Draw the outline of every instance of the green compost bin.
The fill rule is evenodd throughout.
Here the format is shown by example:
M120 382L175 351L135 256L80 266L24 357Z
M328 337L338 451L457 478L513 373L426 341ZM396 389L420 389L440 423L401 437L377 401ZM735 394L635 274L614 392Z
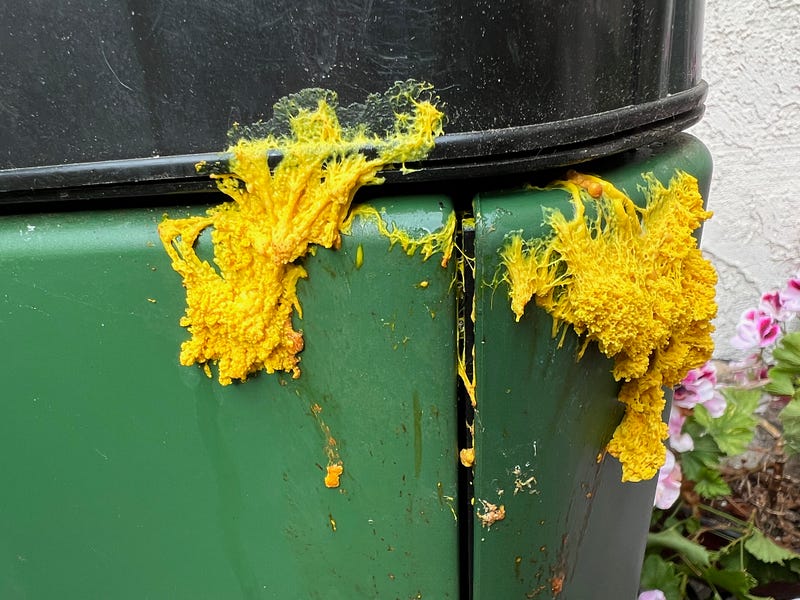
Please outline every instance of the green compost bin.
M638 200L642 173L653 171L665 184L676 168L686 170L707 190L711 166L703 144L680 132L701 119L707 86L700 76L703 0L505 1L453 0L168 2L72 0L68 3L2 2L4 83L0 88L0 327L4 378L0 433L0 600L99 599L507 599L634 600L654 483L621 484L615 460L597 461L621 415L609 361L590 351L576 363L574 339L557 350L546 313L531 309L515 324L503 284L494 285L503 238L511 231L541 234L542 206L570 209L565 194L527 189L563 177L568 168L599 174ZM155 230L165 214L180 218L226 199L197 164L222 165L225 134L236 123L258 123L282 97L311 88L335 90L342 108L408 80L431 82L448 115L445 130L423 161L379 173L386 183L355 196L410 234L438 231L454 212L462 264L406 255L368 220L357 220L339 250L320 250L302 260L309 276L297 285L304 316L293 323L304 335L300 378L262 373L241 384L222 386L198 368L179 365L185 295ZM472 442L470 400L458 377L460 358L473 356L479 397L474 417L475 467L462 467L458 455ZM478 516L484 501L505 506L505 518L484 529ZM338 488L327 488L323 479L333 451L345 467ZM510 489L517 477L530 484L515 495ZM201 254L212 256L208 238L202 237Z
M590 352L576 363L574 339L558 350L548 314L534 309L515 324L503 286L488 286L498 266L498 250L509 230L540 231L543 205L570 209L565 194L514 186L473 194L474 229L455 196L411 194L370 200L388 221L412 233L439 230L457 207L463 247L473 231L475 321L463 318L467 298L457 294L455 261L423 260L391 245L370 220L357 221L339 250L321 250L304 262L310 276L298 286L304 317L296 322L306 338L300 378L262 374L245 383L222 387L199 368L178 365L184 293L155 232L164 212L178 216L202 210L183 206L10 214L0 219L2 364L6 373L0 429L0 541L0 597L9 599L180 598L462 599L539 598L617 600L635 598L655 482L621 484L618 464L612 458L596 462L622 414L608 360ZM642 173L651 171L665 183L677 168L695 175L706 193L712 164L702 143L681 133L665 141L580 167L583 172L596 172L638 200ZM474 339L478 394L475 422L475 471L459 466L458 451L464 437L466 395L457 391L458 331ZM334 436L344 469L339 489L323 485L328 439ZM481 500L497 502L503 489L506 518L484 529L475 515ZM517 471L536 482L516 495L510 491Z

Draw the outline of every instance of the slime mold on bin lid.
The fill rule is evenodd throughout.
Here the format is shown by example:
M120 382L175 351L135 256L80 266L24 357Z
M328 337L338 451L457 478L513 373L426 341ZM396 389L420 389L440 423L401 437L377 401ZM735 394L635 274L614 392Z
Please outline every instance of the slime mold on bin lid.
M411 81L394 86L384 94L370 96L365 104L339 109L335 92L311 89L288 97L276 104L273 121L232 129L232 172L214 175L219 188L233 200L209 209L205 216L163 220L158 230L174 269L182 276L188 305L181 321L192 336L182 344L180 358L182 365L202 364L210 377L209 363L218 365L220 383L226 385L261 370L290 372L296 378L300 373L298 353L303 349L302 333L294 329L293 314L303 317L296 291L297 281L307 275L300 261L315 246L338 248L355 192L363 185L382 183L377 171L388 166L422 158L432 147L435 136L441 133L443 115L438 109L429 85ZM438 235L415 242L399 233L394 237L375 216L393 243L398 241L411 252L419 245L425 258L441 248ZM211 228L215 266L197 256L195 243L204 229ZM281 161L271 165L268 152L273 149L281 151ZM455 216L445 229L444 239L451 239ZM364 154L363 147L370 147L372 156Z

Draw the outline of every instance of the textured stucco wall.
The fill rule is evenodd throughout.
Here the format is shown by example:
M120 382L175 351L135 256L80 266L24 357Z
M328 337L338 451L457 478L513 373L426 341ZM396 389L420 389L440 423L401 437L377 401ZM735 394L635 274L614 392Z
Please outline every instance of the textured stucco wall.
M690 131L709 147L714 158L715 168L708 206L716 215L705 226L702 248L718 269L720 279L717 289L719 312L716 337L718 358L741 358L741 353L730 346L729 341L741 312L757 303L761 292L781 286L786 277L800 268L800 0L771 0L735 2L728 0L706 0L703 75L710 87L704 120Z

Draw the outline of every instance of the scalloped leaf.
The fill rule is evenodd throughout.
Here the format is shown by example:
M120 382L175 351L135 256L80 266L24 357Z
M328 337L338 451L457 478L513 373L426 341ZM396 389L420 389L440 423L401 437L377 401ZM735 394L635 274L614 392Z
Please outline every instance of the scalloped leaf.
M694 408L694 419L707 430L714 439L720 451L726 455L733 456L743 453L752 440L758 420L754 413L762 396L762 391L758 389L723 388L722 392L728 402L724 414L717 418L713 418L701 404Z
M800 398L795 397L783 408L779 415L779 418L783 427L783 435L787 454L792 455L800 453Z
M792 368L788 368L783 366L779 367L776 366L769 369L768 374L769 380L764 389L769 393L778 396L793 396L795 393L795 381L798 375L798 371Z
M744 542L745 548L752 556L765 563L777 563L783 565L785 561L800 558L800 554L797 554L776 544L768 537L755 528Z
M657 554L651 554L646 557L643 564L640 583L640 589L645 590L659 589L663 591L668 600L684 600L683 589L685 588L686 576L678 572L676 564L672 562L667 561Z
M739 600L759 600L748 593L758 582L748 572L741 570L721 570L712 567L703 571L702 575L705 580L716 587L721 587L734 595Z
M680 454L680 462L684 478L695 482L695 492L706 498L714 498L730 494L731 490L722 478L719 472L720 459L722 454L713 438L709 435L699 436L695 438L694 450Z

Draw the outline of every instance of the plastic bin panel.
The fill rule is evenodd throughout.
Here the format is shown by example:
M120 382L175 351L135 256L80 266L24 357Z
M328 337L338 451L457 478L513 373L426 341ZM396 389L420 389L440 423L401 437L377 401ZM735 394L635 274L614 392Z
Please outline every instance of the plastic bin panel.
M0 311L4 341L0 357L6 376L0 434L0 598L412 598L456 598L458 577L457 524L451 509L456 497L455 305L450 289L455 267L404 255L368 222L357 222L339 251L321 250L305 262L310 276L297 286L305 317L296 323L305 333L301 378L261 374L244 383L222 387L199 368L178 365L178 349L188 334L177 325L184 308L184 293L155 232L164 209L12 216L0 220L0 263L4 275ZM387 219L403 227L439 229L451 210L447 198L383 200ZM345 470L338 490L324 487L326 427L336 439ZM358 245L363 249L363 266L355 266ZM189 211L170 207L172 217Z
M598 460L624 412L617 400L618 386L610 374L612 363L591 346L581 360L576 362L577 338L568 334L561 349L551 335L553 319L542 310L530 304L520 322L515 323L504 284L490 285L499 271L499 253L509 233L522 230L524 238L545 234L542 224L546 207L572 213L566 192L525 190L481 195L476 201L476 320L475 339L478 400L475 422L476 461L474 487L475 509L482 512L482 501L505 506L506 518L484 529L476 518L474 541L474 600L502 598L632 600L636 595L656 480L621 484L621 468L611 456ZM712 168L709 153L699 141L683 133L666 143L581 167L582 171L600 174L637 201L642 203L641 174L651 171L665 184L678 168L697 176L705 198Z

